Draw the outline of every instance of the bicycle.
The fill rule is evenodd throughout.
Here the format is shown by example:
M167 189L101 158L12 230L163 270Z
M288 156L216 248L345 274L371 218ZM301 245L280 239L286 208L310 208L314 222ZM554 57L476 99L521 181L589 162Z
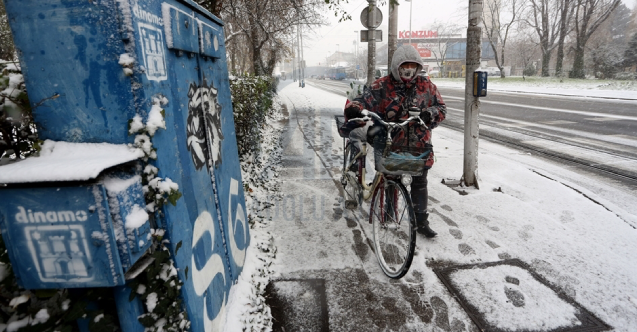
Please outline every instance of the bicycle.
M429 153L426 148L401 147L393 144L394 133L404 130L412 121L426 127L425 123L417 116L412 116L400 123L389 123L382 120L377 114L364 110L363 114L366 121L371 117L385 128L386 135L377 135L374 139L374 148L383 153L374 153L381 158L375 162L377 171L372 182L368 184L365 178L366 169L367 142L361 142L360 149L349 139L349 133L338 132L343 137L344 157L341 181L344 190L345 208L354 210L364 201L371 201L369 217L369 221L373 226L374 250L382 270L388 277L397 279L403 277L408 271L413 260L416 238L416 224L412 201L406 187L411 184L411 176L422 175L425 160ZM345 117L336 115L335 119L339 129L346 123L340 120ZM352 119L348 121L359 121L362 119Z

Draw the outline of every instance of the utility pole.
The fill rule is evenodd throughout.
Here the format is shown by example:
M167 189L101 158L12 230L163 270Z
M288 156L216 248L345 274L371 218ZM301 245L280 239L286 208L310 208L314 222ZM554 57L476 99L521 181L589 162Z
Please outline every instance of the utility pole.
M368 21L369 28L368 33L368 57L367 80L367 87L371 86L375 79L374 75L376 58L375 22L376 20L375 16L376 0L368 0L369 5L368 10L369 10Z
M358 46L359 30L355 31L355 37L354 44L355 49L354 53L355 61L355 80L358 80Z
M297 70L299 82L299 87L301 87L301 58L300 39L300 25L297 24L297 60Z
M410 16L409 33L409 44L411 44L412 30L412 12L413 0L409 0L410 4Z
M293 73L292 74L293 82L296 82L296 61L297 55L295 51L294 53L294 45L295 47L294 37L292 40L292 49L293 53L292 64Z
M302 82L301 87L304 88L305 86L304 77L305 79L305 64L303 50L302 30L302 27L303 26L299 25L300 45L301 69L301 78Z
M388 59L387 68L391 68L391 66L393 55L397 47L397 31L398 11L397 4L391 3L393 1L389 0L389 4L388 31Z
M479 129L478 121L479 117L480 103L479 98L473 96L474 78L473 80L474 72L480 67L481 57L482 31L481 26L481 18L483 10L483 0L469 0L466 57L466 64L464 122L464 151L463 174L461 182L466 186L473 186L479 189L478 176L478 151Z

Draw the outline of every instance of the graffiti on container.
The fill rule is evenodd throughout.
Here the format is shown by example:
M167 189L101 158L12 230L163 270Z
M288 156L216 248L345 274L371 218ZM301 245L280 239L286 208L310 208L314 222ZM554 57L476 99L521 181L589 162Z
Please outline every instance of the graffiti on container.
M203 85L198 86L193 83L190 84L188 95L189 100L188 107L189 112L187 122L187 147L191 154L192 159L196 169L199 170L206 164L209 168L213 166L217 167L222 163L221 154L221 141L224 139L221 128L221 106L218 102L218 90L211 84L209 87L204 79Z

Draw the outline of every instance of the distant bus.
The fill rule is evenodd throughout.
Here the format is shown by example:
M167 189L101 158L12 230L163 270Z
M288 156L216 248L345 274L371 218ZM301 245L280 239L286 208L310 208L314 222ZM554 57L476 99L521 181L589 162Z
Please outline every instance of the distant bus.
M340 67L336 68L330 68L327 73L327 77L328 77L333 80L342 80L346 78L346 72L344 67Z

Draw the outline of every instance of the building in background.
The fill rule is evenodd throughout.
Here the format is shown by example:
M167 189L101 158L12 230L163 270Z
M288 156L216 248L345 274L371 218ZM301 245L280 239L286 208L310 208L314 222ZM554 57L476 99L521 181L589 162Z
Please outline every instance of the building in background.
M460 35L439 35L437 31L411 31L400 31L398 37L398 46L409 44L411 34L411 43L418 51L425 66L424 70L431 76L438 77L464 77L465 73L466 51L466 39ZM486 67L495 66L495 56L487 37L482 40L482 67Z

